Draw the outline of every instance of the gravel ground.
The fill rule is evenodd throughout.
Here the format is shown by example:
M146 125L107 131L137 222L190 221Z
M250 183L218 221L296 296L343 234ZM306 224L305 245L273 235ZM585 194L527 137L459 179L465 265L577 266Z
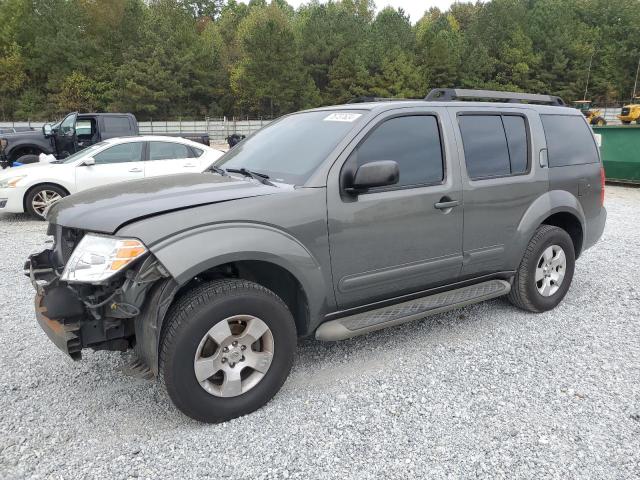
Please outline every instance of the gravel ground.
M89 351L81 363L73 363L60 354L34 322L31 286L21 272L23 259L45 241L44 225L18 216L0 217L0 374L0 478L351 478L355 479L392 478L639 478L640 466L640 189L607 187L608 224L602 241L579 260L572 288L564 302L555 311L538 315L521 312L500 299L344 342L327 344L310 340L301 342L291 377L273 401L254 414L220 425L201 425L176 412L156 381L140 380L123 374L128 356Z

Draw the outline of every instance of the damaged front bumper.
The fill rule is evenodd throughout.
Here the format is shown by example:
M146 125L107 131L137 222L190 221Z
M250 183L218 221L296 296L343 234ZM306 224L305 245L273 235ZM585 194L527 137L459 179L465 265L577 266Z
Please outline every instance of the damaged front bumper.
M150 255L122 275L107 284L96 285L90 284L69 284L60 280L62 267L56 264L56 255L53 249L47 249L29 257L24 266L25 271L36 291L34 302L37 322L54 344L62 351L75 360L81 359L83 349L123 351L136 347L136 340L142 341L146 327L141 323L153 317L157 309L150 301L145 301L148 291L153 291L157 284L167 283L160 281L167 275L154 257ZM156 350L150 345L143 350L151 352ZM157 354L153 352L152 359L155 363ZM153 338L153 347L156 347L157 338Z

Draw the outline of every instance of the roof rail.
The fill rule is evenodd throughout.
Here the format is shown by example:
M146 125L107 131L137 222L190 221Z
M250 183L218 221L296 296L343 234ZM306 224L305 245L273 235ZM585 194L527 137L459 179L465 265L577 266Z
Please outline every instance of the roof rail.
M400 98L394 98L365 96L361 96L352 99L347 102L347 104L358 103L382 102L401 101L409 101L412 99Z
M432 89L424 99L428 101L448 101L473 99L494 100L506 101L510 103L528 103L558 106L565 106L563 99L557 96L525 93L483 90L448 88Z

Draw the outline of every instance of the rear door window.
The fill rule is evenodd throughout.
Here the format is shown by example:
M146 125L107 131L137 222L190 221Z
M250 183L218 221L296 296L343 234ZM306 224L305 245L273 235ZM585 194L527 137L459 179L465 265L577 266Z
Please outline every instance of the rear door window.
M497 115L464 115L459 117L460 128L462 135L467 170L470 178L475 179L508 175L511 174L508 148L501 117Z
M149 142L149 160L159 160L182 159L192 157L191 153L186 145L169 142Z
M116 136L131 135L133 132L130 122L129 118L125 116L110 116L103 116L104 128L106 134Z
M574 115L540 115L544 129L547 143L548 162L550 167L555 167L595 163L599 162L599 158L597 148L589 127L582 117Z
M528 172L529 158L529 145L525 118L521 115L507 114L480 115L474 114L461 114L458 118L462 138L467 171L470 179L474 180L522 174Z

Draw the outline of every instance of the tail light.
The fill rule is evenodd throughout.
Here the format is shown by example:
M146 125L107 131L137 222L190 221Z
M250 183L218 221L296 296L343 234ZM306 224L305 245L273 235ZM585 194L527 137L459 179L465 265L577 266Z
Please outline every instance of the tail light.
M601 167L600 172L601 187L600 196L600 201L602 207L604 205L605 191L605 180L606 180L604 167Z

